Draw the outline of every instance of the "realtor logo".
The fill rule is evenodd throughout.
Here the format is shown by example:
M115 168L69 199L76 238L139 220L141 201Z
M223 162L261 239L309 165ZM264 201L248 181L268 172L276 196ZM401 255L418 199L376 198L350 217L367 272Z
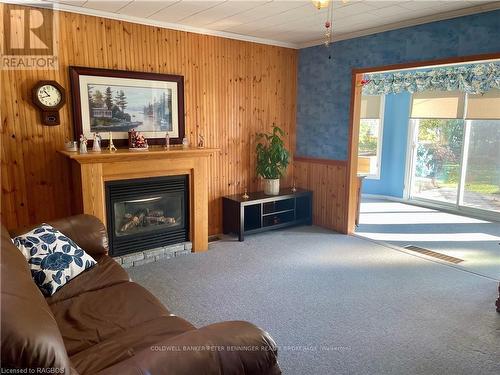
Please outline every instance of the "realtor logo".
M46 6L42 8L8 5L2 6L3 32L4 37L1 64L1 69L57 69L57 57L55 54L56 18L51 6Z

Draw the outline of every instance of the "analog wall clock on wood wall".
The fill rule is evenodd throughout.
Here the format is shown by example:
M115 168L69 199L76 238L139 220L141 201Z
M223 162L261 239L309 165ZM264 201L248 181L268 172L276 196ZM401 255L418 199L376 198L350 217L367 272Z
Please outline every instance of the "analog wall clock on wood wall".
M65 89L60 84L55 81L39 81L32 89L32 98L33 104L41 111L41 121L43 125L60 125L60 120L59 111L64 105L66 100L65 97Z

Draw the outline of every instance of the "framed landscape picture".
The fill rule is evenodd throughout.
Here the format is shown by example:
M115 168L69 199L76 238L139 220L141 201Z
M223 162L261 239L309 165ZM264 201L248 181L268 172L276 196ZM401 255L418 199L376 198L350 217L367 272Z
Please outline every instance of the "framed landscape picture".
M114 70L83 67L70 67L70 77L73 107L73 116L75 140L83 133L87 139L91 140L97 131L104 141L109 138L109 133L112 132L113 142L119 146L126 145L128 141L128 131L133 129L143 134L148 140L148 144L163 144L168 131L171 143L181 143L185 133L184 126L184 103L183 76L152 73Z

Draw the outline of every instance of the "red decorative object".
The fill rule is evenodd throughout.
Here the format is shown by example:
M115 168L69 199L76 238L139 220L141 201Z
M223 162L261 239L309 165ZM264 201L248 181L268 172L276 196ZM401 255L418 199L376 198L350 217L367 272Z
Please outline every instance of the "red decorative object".
M128 132L128 138L129 148L132 149L148 149L148 143L144 136L139 132L135 131L135 129L133 129Z
M365 85L369 83L371 81L368 79L362 79L361 81L361 85Z
M324 36L325 36L324 44L327 48L332 42L333 34L333 30L332 26L333 22L333 7L334 9L333 1L328 1L327 3L328 9L327 14L327 18L324 25L325 27L325 32Z

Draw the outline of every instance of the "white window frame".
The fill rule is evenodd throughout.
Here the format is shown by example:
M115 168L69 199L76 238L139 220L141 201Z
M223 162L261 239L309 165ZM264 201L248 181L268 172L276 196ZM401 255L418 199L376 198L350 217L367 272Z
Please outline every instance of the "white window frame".
M376 160L377 166L377 174L366 174L365 177L367 179L376 180L380 180L381 176L382 162L382 151L384 122L385 102L385 95L381 95L380 106L380 115L378 119L379 121L379 129L377 143L377 162ZM359 120L362 121L363 119Z
M408 127L408 138L406 158L405 177L403 199L426 207L438 209L443 209L453 213L464 214L481 219L487 220L500 221L500 216L497 212L469 206L463 205L463 200L466 178L468 160L471 129L471 120L463 118L464 124L464 136L462 146L460 161L459 181L457 188L457 198L455 203L449 202L444 202L413 196L411 190L415 172L416 160L417 130L419 127L419 122L424 118L409 118ZM465 99L464 118L466 112L468 101L468 95L467 93Z

